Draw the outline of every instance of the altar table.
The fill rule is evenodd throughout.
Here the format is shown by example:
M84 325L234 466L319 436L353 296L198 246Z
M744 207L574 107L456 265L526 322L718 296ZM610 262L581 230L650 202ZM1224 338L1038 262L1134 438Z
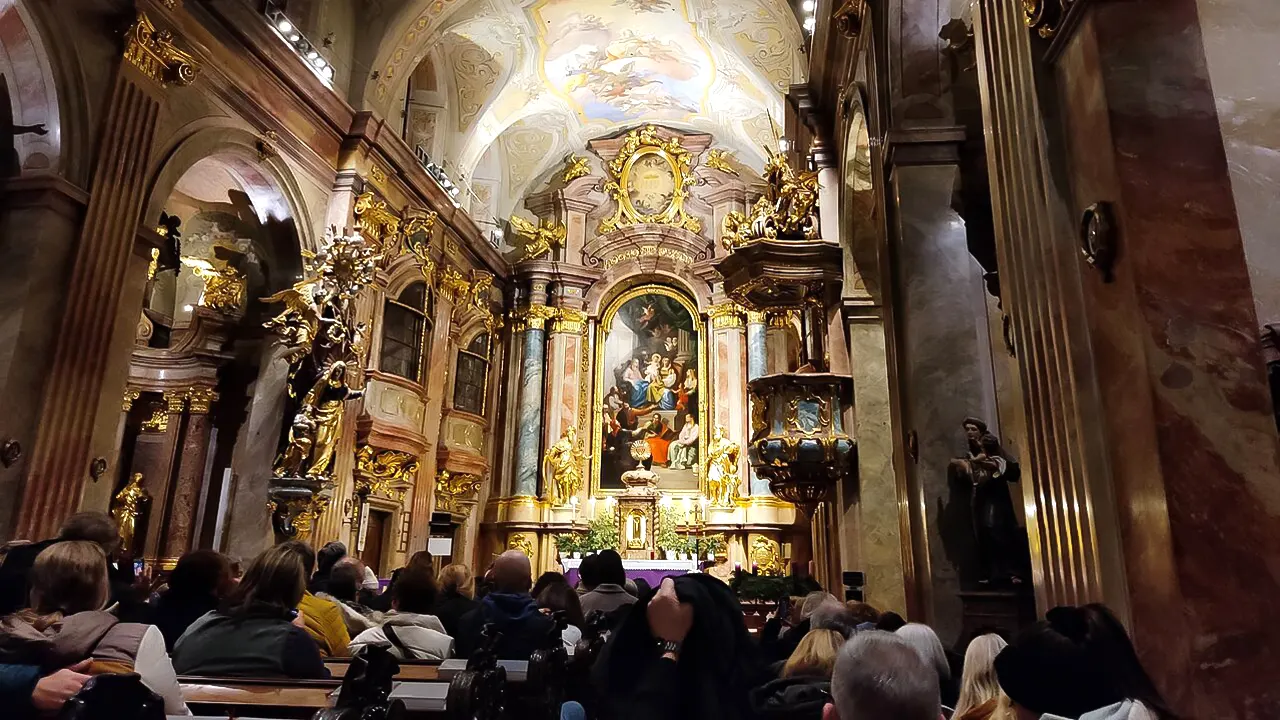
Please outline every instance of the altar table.
M623 559L623 564L628 580L644 579L652 587L657 587L663 578L698 572L698 560L635 560ZM576 586L582 559L564 558L561 562L567 579L570 584Z

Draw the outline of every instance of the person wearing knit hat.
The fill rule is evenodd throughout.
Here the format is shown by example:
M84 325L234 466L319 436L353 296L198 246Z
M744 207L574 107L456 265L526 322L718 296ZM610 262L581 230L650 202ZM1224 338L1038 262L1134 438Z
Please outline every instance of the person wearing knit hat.
M1123 627L1105 606L1092 604L1081 607L1058 607L1047 612L1045 620L1023 631L995 660L995 669L1001 687L1013 704L1018 720L1033 720L1063 718L1086 720L1176 720L1142 667Z

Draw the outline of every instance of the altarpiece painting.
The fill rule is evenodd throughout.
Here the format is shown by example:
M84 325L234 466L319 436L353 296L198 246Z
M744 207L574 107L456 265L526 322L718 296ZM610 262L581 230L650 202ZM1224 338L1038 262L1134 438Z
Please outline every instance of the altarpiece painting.
M703 327L694 307L683 295L667 287L651 285L630 290L617 299L603 315L597 346L597 397L601 397L596 446L596 487L603 490L623 490L622 474L642 464L658 473L661 490L693 492L700 490L706 429L701 425L705 414Z

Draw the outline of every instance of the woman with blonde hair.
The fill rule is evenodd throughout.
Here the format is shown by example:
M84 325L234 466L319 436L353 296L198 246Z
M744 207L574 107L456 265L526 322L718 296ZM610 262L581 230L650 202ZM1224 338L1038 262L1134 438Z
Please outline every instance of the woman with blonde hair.
M823 708L830 700L830 682L836 658L846 639L840 632L830 629L813 629L806 633L783 666L780 677L752 691L750 697L752 707L760 720L819 720L822 716Z
M464 564L451 564L444 567L439 573L438 582L440 593L433 613L440 621L449 635L456 638L458 631L458 624L462 616L476 608L479 604L474 600L475 588L475 579L470 569Z
M959 698L954 715L957 720L988 720L1001 717L998 711L1001 691L994 667L995 658L1008 643L998 635L986 634L974 638L966 648Z
M161 631L154 626L135 623L124 623L105 609L110 596L106 555L99 544L87 541L63 541L49 546L37 556L29 574L30 590L28 607L4 618L0 623L0 663L40 666L44 674L89 660L87 675L136 672L146 686L163 698L167 714L188 714Z

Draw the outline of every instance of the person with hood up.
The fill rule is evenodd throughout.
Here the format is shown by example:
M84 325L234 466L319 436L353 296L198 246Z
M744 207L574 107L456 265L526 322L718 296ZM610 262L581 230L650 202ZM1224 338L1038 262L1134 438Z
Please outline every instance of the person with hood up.
M545 647L554 627L553 619L541 612L535 600L529 592L533 582L529 558L518 550L508 550L499 556L493 566L493 590L484 596L478 607L460 618L456 649L459 657L469 658L483 641L482 633L486 624L493 623L500 636L496 649L498 659L527 660L535 650Z
M751 691L751 702L758 720L821 720L824 707L830 700L830 681L836 658L846 639L838 630L818 628L808 631L784 665L780 677Z
M116 616L104 610L110 596L107 559L100 545L89 541L64 541L49 546L36 557L28 575L31 590L29 608L4 617L0 624L0 663L39 666L43 674L74 666L87 675L136 672L148 688L164 699L166 713L173 715L189 714L178 685L173 665L166 650L163 634L155 626L120 622Z
M406 660L420 659L441 660L450 658L454 639L448 635L440 620L430 613L436 598L435 583L429 569L410 567L401 572L393 589L392 608L385 616L382 625L366 630L355 637L350 644L351 653L355 654L365 647L374 645L386 647L397 659Z
M605 720L710 720L750 720L755 717L748 698L749 689L767 680L767 672L749 635L738 600L726 584L705 574L688 574L675 578L665 578L656 592L647 593L621 623L593 669L593 686L601 701L599 717Z
M1080 607L1061 606L1050 610L1044 620L1025 630L995 658L995 670L1001 688L1010 699L1017 720L1177 720L1141 664L1124 628L1104 605L1090 604Z

